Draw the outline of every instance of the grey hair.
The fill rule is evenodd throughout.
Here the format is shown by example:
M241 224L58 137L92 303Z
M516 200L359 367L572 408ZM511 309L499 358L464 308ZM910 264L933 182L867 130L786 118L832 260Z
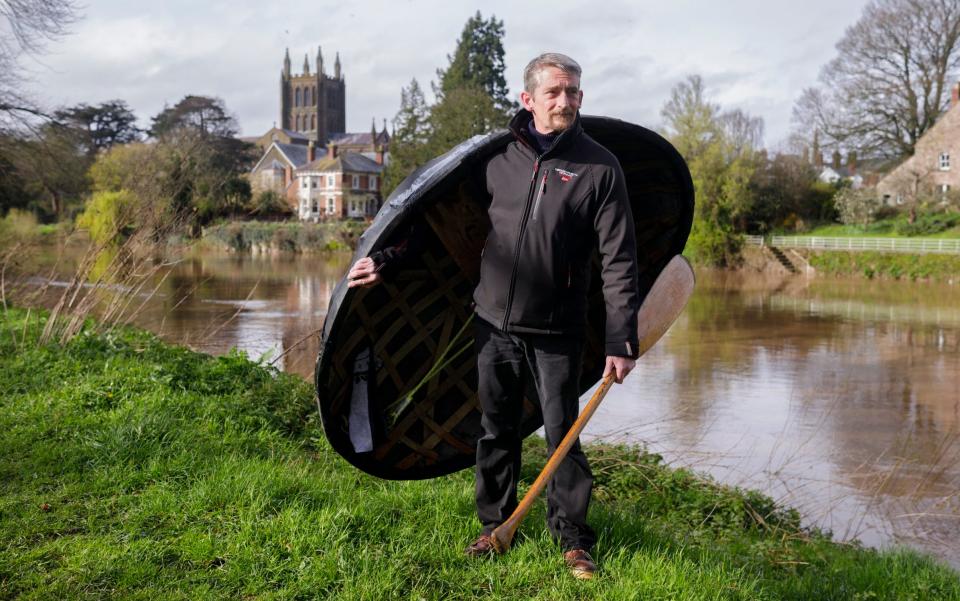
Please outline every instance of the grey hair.
M568 56L560 53L547 52L536 57L528 63L524 70L524 90L532 95L541 80L541 75L544 69L550 67L554 67L566 73L575 75L579 78L582 72L580 65L574 60Z

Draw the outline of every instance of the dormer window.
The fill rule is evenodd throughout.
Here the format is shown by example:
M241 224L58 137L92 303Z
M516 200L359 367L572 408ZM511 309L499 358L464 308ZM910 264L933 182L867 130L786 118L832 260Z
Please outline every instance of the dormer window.
M950 171L950 156L949 152L945 151L940 153L939 158L939 169L942 171Z

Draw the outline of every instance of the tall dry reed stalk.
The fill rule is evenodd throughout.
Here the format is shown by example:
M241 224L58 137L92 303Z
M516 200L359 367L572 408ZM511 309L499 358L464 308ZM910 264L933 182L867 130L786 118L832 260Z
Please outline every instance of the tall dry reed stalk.
M43 273L38 273L24 260L40 251L38 240L19 241L0 251L0 303L6 311L10 299L31 310L38 307L47 308L49 312L37 341L38 346L50 343L66 344L80 332L89 318L96 318L95 327L99 332L107 332L119 326L128 325L158 291L177 259L170 259L166 239L180 228L180 220L167 218L160 212L152 212L135 207L118 216L111 236L105 241L90 241L67 277L63 276L67 249L81 241L82 233L76 231L70 232L60 249L54 264Z

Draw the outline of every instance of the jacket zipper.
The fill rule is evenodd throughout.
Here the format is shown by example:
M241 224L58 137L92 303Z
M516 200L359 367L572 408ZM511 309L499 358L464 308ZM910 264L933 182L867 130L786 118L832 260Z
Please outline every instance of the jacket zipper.
M547 173L544 173L542 178L540 187L533 207L532 216L532 221L537 221L538 208L540 204L542 198L545 191L545 185L547 177Z
M537 155L535 161L525 205L515 248L513 265L504 314L500 330L506 331L512 304L519 264L520 254L523 239L531 207L537 177L540 165L540 160L542 155Z

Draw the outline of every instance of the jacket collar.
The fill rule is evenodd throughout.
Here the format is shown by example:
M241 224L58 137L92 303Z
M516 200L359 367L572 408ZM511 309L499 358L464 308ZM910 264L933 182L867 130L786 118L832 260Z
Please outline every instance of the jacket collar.
M508 126L513 135L519 140L521 144L527 147L536 155L535 147L529 139L526 131L528 124L533 118L532 113L525 109L521 108L512 118ZM569 146L583 132L579 110L573 123L569 128L558 135L552 146L545 151L540 156L541 159L547 156L555 153Z

